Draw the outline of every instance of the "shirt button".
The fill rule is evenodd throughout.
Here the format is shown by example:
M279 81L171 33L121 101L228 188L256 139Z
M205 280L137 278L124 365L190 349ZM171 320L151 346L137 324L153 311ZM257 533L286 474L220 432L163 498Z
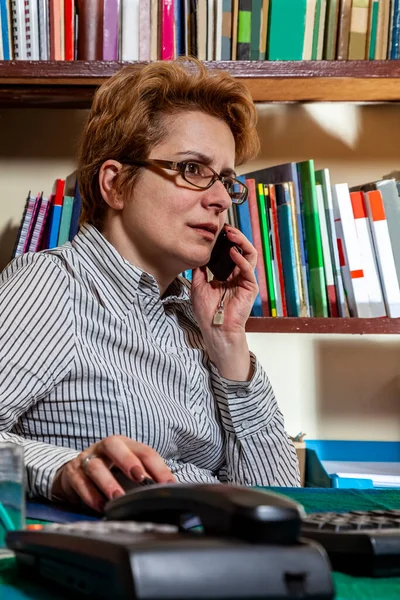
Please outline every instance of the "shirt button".
M237 396L241 398L243 398L247 396L248 394L247 390L243 388L239 388L237 391Z
M242 424L242 429L245 430L249 429L251 425L250 421L243 421Z

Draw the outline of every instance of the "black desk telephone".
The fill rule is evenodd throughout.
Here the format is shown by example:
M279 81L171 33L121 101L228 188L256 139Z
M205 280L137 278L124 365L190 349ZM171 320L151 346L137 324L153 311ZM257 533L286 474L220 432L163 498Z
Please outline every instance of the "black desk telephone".
M47 525L40 531L24 531L10 532L7 537L7 545L15 551L20 566L65 586L86 597L101 599L223 599L284 598L331 599L334 595L329 562L323 549L317 544L299 538L303 510L293 501L277 494L222 484L168 484L138 488L106 505L105 521ZM188 515L199 516L203 531L184 531Z

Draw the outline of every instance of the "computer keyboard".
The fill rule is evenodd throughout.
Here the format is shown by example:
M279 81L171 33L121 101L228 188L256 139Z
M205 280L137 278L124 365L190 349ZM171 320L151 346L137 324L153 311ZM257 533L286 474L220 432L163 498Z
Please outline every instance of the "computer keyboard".
M303 521L301 533L303 537L317 541L325 548L332 564L333 569L355 575L373 576L377 577L400 576L400 510L375 510L367 511L355 510L345 513L333 512L309 514Z

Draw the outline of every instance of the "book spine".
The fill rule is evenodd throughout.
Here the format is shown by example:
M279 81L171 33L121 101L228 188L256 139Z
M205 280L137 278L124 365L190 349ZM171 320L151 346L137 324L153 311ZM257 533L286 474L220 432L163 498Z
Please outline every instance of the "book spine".
M338 28L337 55L337 60L347 60L348 56L349 41L350 31L351 11L352 5L352 0L341 0Z
M355 221L357 235L361 253L364 271L369 297L371 317L382 317L386 316L386 312L384 302L376 261L373 248L373 243L366 209L362 192L351 192L350 195L353 213Z
M210 61L215 60L215 0L208 0L205 4L207 17L207 24L205 30L207 42L206 58ZM202 0L198 0L198 8L200 5Z
M60 0L49 0L49 9L50 31L50 60L61 60L61 19L60 4Z
M39 33L39 24L38 5L37 0L29 0L29 6L28 19L26 23L27 28L29 28L30 44L30 53L27 52L27 56L29 60L40 60ZM28 29L27 32L28 35Z
M372 4L370 12L369 34L368 41L367 59L374 60L377 49L378 24L379 12L379 0L372 0Z
M306 8L306 12L305 29L304 37L303 52L302 56L303 60L312 60L313 42L313 37L315 18L316 16L317 0L308 0Z
M119 0L104 0L103 17L103 60L108 60L113 61L118 60L119 32ZM147 29L149 32L150 28L150 24L148 24Z
M237 60L250 60L251 38L252 5L252 0L239 0L238 28L237 47Z
M31 192L29 191L28 195L25 202L23 213L20 224L16 239L15 245L12 254L13 258L21 254L23 249L24 240L28 230L29 222L27 215L28 209L30 202L35 199L31 196Z
M40 60L50 60L49 35L49 5L47 0L38 0L38 9L39 31L39 48Z
M258 60L259 58L260 41L261 31L261 20L262 0L252 0L251 28L250 51L250 60Z
M150 57L151 61L159 59L159 33L160 29L159 8L159 4L158 0L151 0L151 7L150 18L151 22L150 39ZM186 14L187 7L185 3L184 7L185 11L184 15L186 16L184 30L187 36L188 18ZM189 56L189 50L185 46L185 54ZM186 3L189 0L182 0Z
M327 226L326 221L324 205L322 185L317 184L316 188L317 196L318 210L320 222L321 234L324 262L324 268L326 283L327 295L329 310L329 317L338 317L339 315L334 279L332 263Z
M376 181L376 187L381 193L385 211L393 253L396 268L397 278L400 286L400 203L395 179Z
M257 251L257 262L256 269L259 286L259 291L261 302L261 316L265 317L270 316L267 285L266 278L266 271L264 262L262 238L261 235L261 227L257 203L256 183L254 179L246 179L246 184L249 191L249 196L248 200L254 244Z
M364 193L364 200L371 228L375 251L385 304L387 313L389 317L396 318L400 317L400 290L396 274L396 270L386 217L385 210L380 190L369 191Z
M286 299L285 294L285 289L283 267L281 248L278 222L277 207L275 189L275 185L271 184L268 187L268 196L270 204L270 219L272 231L273 248L276 267L275 274L276 272L275 278L276 288L275 286L277 301L277 309L279 306L279 311L278 316L282 316L284 317L288 316Z
M15 60L27 60L26 48L25 25L25 7L24 0L11 0L12 29L13 45L13 52Z
M232 27L231 50L231 60L237 60L237 52L238 30L239 4L239 0L232 0Z
M103 50L103 0L77 0L77 8L79 20L78 43L78 60L84 60L88 61L95 60L102 60Z
M35 252L40 250L41 244L42 239L47 218L49 213L50 204L50 200L46 197L42 197L34 229L32 235L28 250L30 252Z
M268 47L268 60L302 60L304 44L304 40L307 0L302 0L270 0Z
M149 61L150 59L150 0L141 0L139 7L139 61Z
M367 58L368 32L369 12L370 0L353 0L351 14L348 57L349 60L364 60Z
M63 197L65 185L65 181L61 179L57 179L56 184L55 196L53 202L52 207L51 224L50 222L49 238L48 247L49 249L57 247L59 234L62 211L63 203Z
M349 189L347 184L337 184L332 187L334 208L335 214L335 221L340 220L346 260L348 267L351 281L347 282L352 289L352 295L354 299L353 312L354 310L354 316L367 318L371 316L367 285L364 273L364 268L359 245L351 203Z
M64 0L64 42L65 60L70 61L74 60L74 48L75 44L74 27L75 16L74 5L74 0ZM105 0L105 3L109 2L111 0Z
M263 184L258 184L257 189L257 198L262 246L262 250L264 261L265 275L267 287L268 305L269 310L264 312L264 306L263 311L264 316L277 317L275 294L275 289L272 269L273 269L271 252L270 239L268 209L267 202L264 193L264 188Z
M340 0L328 0L327 8L326 25L324 42L323 57L326 60L335 60L336 56L336 51L338 28L338 23Z
M392 60L397 60L399 57L400 31L400 0L393 0L393 16L391 26L390 56L388 57Z
M67 242L69 237L69 233L71 222L73 204L74 198L70 196L64 196L63 200L58 239L57 245L60 246Z
M196 55L198 59L203 61L207 59L207 51L208 53L207 44L208 38L209 37L207 30L207 0L198 0L196 10L193 14L194 20L194 27L196 42Z
M291 213L293 233L294 243L294 248L296 263L296 272L300 302L300 317L310 317L307 290L307 282L303 280L303 267L301 249L300 235L297 211L297 203L296 198L295 185L293 181L288 182L289 190Z
M11 26L11 23L9 7L7 0L0 0L0 8L1 22L0 31L1 35L0 38L2 41L2 52L4 60L11 60L12 58Z
M42 194L38 194L36 197L35 202L33 206L29 224L28 231L24 242L23 253L27 252L29 248L34 229L36 224L37 218L41 204Z
M223 0L222 11L223 9L222 18L222 29L221 52L221 60L231 60L232 31L232 0Z
M260 34L259 60L265 60L266 58L268 27L269 5L269 0L263 0L262 3L261 17Z
M284 285L288 316L291 317L300 317L300 299L298 291L298 285L296 269L296 261L294 247L294 240L289 192L289 188L287 183L277 184L275 186L279 234L284 278Z
M319 30L320 17L321 11L321 6L322 0L316 0L315 10L315 14L313 22L312 35L312 44L311 59L316 61L317 57L318 44Z
M161 0L161 60L172 60L174 57L174 0Z
M222 0L216 0L215 11L215 60L218 61L222 60L222 25L223 11Z

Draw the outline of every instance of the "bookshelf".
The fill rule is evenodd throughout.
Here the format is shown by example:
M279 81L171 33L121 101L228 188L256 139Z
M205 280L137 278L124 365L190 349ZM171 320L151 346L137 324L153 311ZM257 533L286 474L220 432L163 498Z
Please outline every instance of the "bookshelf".
M286 62L264 61L205 62L210 69L223 69L244 82L248 87L255 102L372 102L376 103L391 102L400 102L400 61L290 61ZM124 65L129 63L119 62L52 61L0 61L0 108L65 108L74 109L89 108L96 88ZM291 318L250 318L247 325L247 332L272 333L348 334L400 334L400 319L314 318L307 319Z

